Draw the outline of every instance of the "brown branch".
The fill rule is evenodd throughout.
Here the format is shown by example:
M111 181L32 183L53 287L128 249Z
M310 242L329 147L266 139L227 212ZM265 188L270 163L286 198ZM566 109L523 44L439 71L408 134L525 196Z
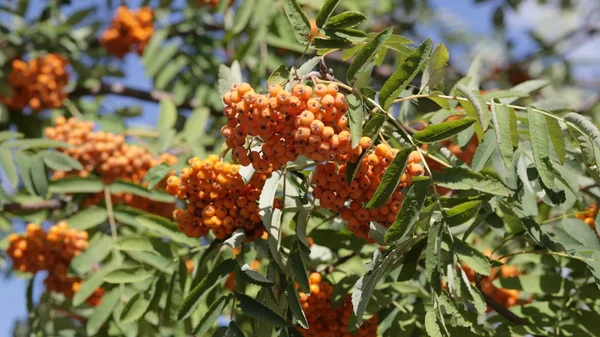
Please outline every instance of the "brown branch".
M49 200L45 200L27 203L10 202L3 205L3 210L7 212L24 212L28 211L51 210L55 210L62 209L66 207L69 201L62 199L51 199Z
M173 95L167 92L157 90L145 91L140 89L129 87L119 83L110 84L105 82L100 82L100 83L89 88L79 86L69 93L69 98L75 98L84 96L103 95L114 95L128 97L151 102L158 102L162 99L167 98L173 99ZM194 109L198 107L199 103L197 99L193 98L186 101L179 105L180 108L187 109Z

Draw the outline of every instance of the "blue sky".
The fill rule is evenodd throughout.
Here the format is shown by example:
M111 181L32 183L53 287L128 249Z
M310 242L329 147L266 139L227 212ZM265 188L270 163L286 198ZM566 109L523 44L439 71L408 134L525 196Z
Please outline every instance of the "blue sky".
M432 0L439 16L460 18L456 23L458 27L482 35L492 34L491 19L495 7L494 0L483 4L474 5L472 0ZM0 279L0 325L0 336L10 336L16 319L24 319L27 315L25 302L26 280L14 279ZM118 97L109 97L104 102L105 110L111 111L117 108L133 104L141 105L144 112L143 116L132 121L132 124L150 126L155 124L158 110L156 104L138 101L133 99ZM150 89L152 85L150 80L145 77L141 61L137 55L128 55L122 62L127 76L119 81L129 86L142 89ZM517 30L511 33L517 43L515 55L523 55L531 50L532 44L525 35ZM473 49L462 50L451 50L452 58L459 65L468 64L469 56L473 55ZM435 29L424 28L419 32L425 36L432 36L436 42L442 42ZM38 277L39 281L37 287L39 291L42 277ZM82 7L83 2L75 2L77 7ZM39 5L40 0L32 2ZM446 22L455 23L451 20Z

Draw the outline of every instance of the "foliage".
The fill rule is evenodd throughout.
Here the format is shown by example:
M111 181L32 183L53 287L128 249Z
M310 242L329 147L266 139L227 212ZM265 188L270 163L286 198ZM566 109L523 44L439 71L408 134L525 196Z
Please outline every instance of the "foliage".
M411 35L413 26L397 24L387 12L397 4L383 0L375 9L366 1L229 0L190 0L179 6L167 1L146 1L139 9L111 8L112 22L95 17L98 5L75 10L65 1L50 1L34 16L32 4L25 0L0 6L12 24L0 23L0 179L0 265L12 276L30 279L25 299L30 316L14 335L139 336L346 336L352 332L364 336L595 336L600 305L600 242L596 225L600 192L600 131L588 117L544 98L548 90L560 90L562 84L546 80L490 81L484 76L481 59L476 59L466 73L454 79L448 47ZM105 98L116 94L155 103L159 112L153 128L131 127L141 108L133 105L106 112ZM154 87L148 92L116 83L111 80L124 76L122 58L137 52ZM500 1L493 18L497 29L503 29L503 11L519 1ZM32 298L40 270L50 270L41 299ZM400 9L413 13L412 1L403 1ZM31 223L24 234L15 229L22 222ZM379 18L390 27L375 27Z

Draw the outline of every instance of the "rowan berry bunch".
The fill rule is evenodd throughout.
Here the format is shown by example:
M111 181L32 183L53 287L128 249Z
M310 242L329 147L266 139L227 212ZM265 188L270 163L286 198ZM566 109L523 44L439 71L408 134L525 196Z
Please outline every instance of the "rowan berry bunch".
M0 97L0 102L13 109L22 109L28 106L34 110L39 110L51 108L60 108L66 96L64 89L68 85L69 74L66 70L68 63L66 58L57 54L48 54L48 55L36 58L26 61L16 59L12 61L12 71L7 77L12 93L10 97Z
M166 191L179 199L187 201L187 209L176 209L172 216L178 222L180 230L190 237L197 237L206 236L211 229L217 238L224 239L236 229L241 228L245 230L248 240L253 240L262 236L264 229L259 213L258 202L267 173L255 173L249 182L245 184L239 172L241 166L221 161L217 155L211 155L206 159L202 160L196 156L189 160L190 167L182 169L179 177L172 175L168 178Z
M345 298L343 303L334 310L332 302L333 288L329 283L323 281L320 273L312 273L309 278L310 284L310 294L299 292L300 301L308 323L309 329L300 330L304 337L340 337L359 336L363 337L372 336L377 336L377 329L378 317L374 316L364 322L357 332L352 332L348 331L348 324L353 312L350 294Z
M149 7L143 7L135 11L130 9L125 6L120 6L117 10L109 28L106 29L102 35L100 42L109 53L120 58L121 58L131 51L136 51L139 55L143 54L145 47L152 36L154 28L153 25L153 10Z
M420 164L421 158L417 151L410 154L407 167L401 178L401 182L384 205L378 208L366 209L364 203L372 198L387 168L399 151L382 142L362 157L354 180L348 186L346 173L347 165L343 164L338 166L332 161L317 165L312 181L314 197L320 201L320 206L341 214L342 219L348 221L348 228L358 237L363 238L372 243L374 241L368 237L370 221L376 221L387 228L394 222L399 211L404 197L402 190L411 184L413 176L423 175L423 168Z
M595 221L599 208L597 204L593 204L587 207L586 206L585 212L581 212L575 215L576 218L580 219L586 223L596 234L600 236L596 228L596 224Z
M94 132L94 123L90 121L80 121L74 118L65 119L62 115L55 120L55 127L46 128L45 133L47 138L62 141L74 146L59 150L81 163L84 169L67 172L61 171L55 171L53 175L54 180L70 176L86 177L91 174L95 174L102 178L107 184L117 180L124 180L138 184L142 183L147 172L153 167L162 163L173 164L177 163L177 158L169 153L162 153L158 159L141 146L125 143L125 136L101 131ZM159 215L166 217L170 216L174 208L174 204L155 201L139 196L124 193L112 194L112 203L123 203ZM91 197L85 201L84 205L96 204L104 198L103 193ZM166 187L166 182L162 182L158 187Z
M257 171L277 170L287 163L295 160L301 155L318 162L334 160L340 163L357 160L365 146L351 147L351 137L347 119L348 104L345 96L334 82L328 85L318 84L314 88L301 84L296 84L291 92L283 89L279 86L270 86L268 94L257 94L248 83L234 84L231 91L224 95L223 100L226 106L223 112L227 119L227 123L221 131L229 148L233 149L233 157L243 166L252 164ZM251 143L246 145L247 136L253 137ZM260 150L254 150L254 145L260 145Z
M68 267L72 259L86 249L88 245L88 232L69 228L66 222L62 221L51 227L46 234L41 226L32 223L27 225L25 235L12 234L9 238L10 245L7 252L13 261L13 269L31 273L36 273L43 270L48 270L48 275L44 282L49 291L62 293L70 299L79 288L81 278L68 276ZM100 289L95 291L93 295L88 299L90 305L98 305L104 291Z

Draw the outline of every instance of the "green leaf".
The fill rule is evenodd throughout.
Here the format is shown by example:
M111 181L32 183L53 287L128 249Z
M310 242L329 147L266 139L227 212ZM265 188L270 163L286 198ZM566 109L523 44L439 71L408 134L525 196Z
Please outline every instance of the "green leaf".
M297 75L302 78L303 77L311 72L315 67L321 63L322 58L320 56L316 56L303 63L296 71Z
M374 116L368 121L363 129L362 134L362 136L367 137L373 139L375 136L379 131L385 122L387 118L384 114L379 114Z
M471 167L473 171L478 172L482 170L494 152L497 147L496 137L495 130L488 129L484 136L483 141L479 145L474 155Z
M73 258L69 266L79 275L82 275L92 270L96 264L104 260L110 253L112 249L112 241L111 237L100 233L98 239L95 239L91 245L79 255Z
M290 70L283 64L282 64L271 73L267 80L267 84L270 85L281 85L285 84L288 80L290 75Z
M160 163L162 164L153 167L149 170L144 177L144 183L148 183L148 189L151 189L158 184L164 180L174 169L169 165L164 163Z
M478 91L472 91L461 83L456 84L456 89L468 99L476 113L477 119L479 122L479 127L475 128L477 133L480 140L483 136L482 133L488 129L489 119L487 116L487 105L481 101L482 99ZM470 117L474 117L469 113L471 109L465 109Z
M420 90L421 92L426 88L432 89L436 87L439 83L443 83L445 75L445 69L449 60L449 53L447 49L444 45L440 43L433 50L430 57L428 62L423 72L423 75L421 81L421 86Z
M177 119L177 109L174 103L171 99L167 98L160 99L160 105L159 114L156 126L158 130L165 130L174 127Z
M419 46L419 48L412 52L388 80L383 85L379 94L379 103L384 107L382 108L387 109L397 97L412 81L423 68L428 60L432 49L432 43L431 39L428 39Z
M230 32L234 35L238 34L244 30L248 24L252 16L253 12L256 8L255 0L244 0L241 4L237 10L235 15L236 19L234 24Z
M325 22L327 22L337 6L339 4L340 0L326 0L325 2L318 13L316 19L316 23L317 27L321 28L324 26Z
M294 272L295 278L301 290L306 293L310 293L310 286L307 271L304 264L299 248L300 248L298 244L296 244L296 249L293 250L290 256L290 263Z
M50 193L95 193L103 191L104 187L104 183L98 178L92 178L68 177L58 180L51 181L49 185L49 189Z
M4 150L0 150L0 165L3 169L6 176L12 187L14 188L18 185L19 179L17 169L12 157L10 150L6 149L2 149Z
M241 246L246 240L245 230L242 228L238 228L232 233L230 237L223 242L223 246L228 246L233 249L233 248L237 248Z
M164 273L171 273L173 269L173 260L164 256L158 254L161 254L155 250L151 252L136 250L126 250L127 254L137 261L143 264L147 265L160 271Z
M40 152L45 164L51 169L59 171L83 170L83 168L80 162L64 154L57 152L44 151Z
M356 148L359 144L361 136L362 128L363 116L363 112L362 99L358 96L351 94L346 97L348 102L349 110L348 118L351 136L351 147Z
M267 286L274 285L274 282L265 277L259 273L253 270L251 266L247 264L243 264L240 269L241 273L242 276L251 283L256 285L263 286Z
M387 28L379 33L371 40L362 47L355 56L347 71L347 79L350 83L354 82L356 74L365 67L366 64L373 58L375 54L378 50L392 34L392 28Z
M93 273L89 278L83 281L79 289L75 294L72 301L73 306L78 306L85 302L86 299L94 293L94 291L102 285L104 277L111 271L115 270L115 263L111 262L110 264L104 265L98 270Z
M549 80L535 79L537 80L532 80L521 83L509 89L509 91L519 92L527 94L538 90L550 84ZM515 97L511 98L504 98L500 99L501 103L506 104L510 104L519 99L519 97Z
M22 133L10 131L0 131L0 143L10 139L14 139L23 138L24 136Z
M205 132L210 115L210 110L205 107L199 107L194 110L192 114L188 117L184 126L183 133L186 143L192 150L197 156L204 155L203 151L204 149L204 140L206 136ZM148 187L152 189L152 186Z
M156 282L150 286L150 288L133 296L125 306L121 314L120 319L122 324L134 322L140 319L148 310L156 291Z
M573 282L558 275L545 274L543 275L520 275L515 277L505 278L499 278L494 281L494 285L498 286L502 288L513 289L524 291L528 293L544 295L553 294L556 296L563 296L569 293L569 290L574 288Z
M326 39L317 37L311 41L311 47L318 49L344 49L352 46L352 42L346 39L338 39L334 38L330 39Z
M229 259L222 262L211 271L196 285L193 288L185 298L179 307L177 314L177 319L182 320L190 316L195 310L209 290L219 283L232 272L233 272L236 264L235 260L229 260Z
M233 297L233 293L228 295L219 297L216 301L213 302L203 315L199 322L197 326L193 329L192 334L196 336L204 336L210 329L213 324L218 318Z
M472 247L465 242L456 238L455 237L454 244L454 250L457 255L461 261L465 263L477 273L483 275L489 275L491 271L491 267L487 258L478 250Z
M274 201L278 186L281 180L281 172L275 171L265 182L264 186L259 199L259 214L263 223L268 231L271 226L274 211L273 206Z
M125 251L147 251L151 252L156 250L155 249L150 239L146 237L142 236L124 236L126 237L121 237L115 245L115 248Z
M67 220L70 228L73 228L79 230L87 230L105 222L107 219L107 212L105 208L100 207L92 205L80 211L79 211Z
M459 225L465 223L476 215L477 215L481 206L482 202L481 200L474 200L472 201L468 201L453 207L448 210L444 211L445 216L448 226L454 226Z
M548 161L549 161L549 143L548 130L546 124L546 120L543 115L537 112L534 112L530 105L527 108L529 124L529 132L534 161L537 170L544 185L548 188L552 188L554 185L554 173L552 168Z
M309 327L307 319L302 309L299 299L298 294L295 288L293 283L288 283L285 289L286 298L291 311L293 315L296 319L301 327L308 329Z
M236 324L236 322L232 320L229 325L224 337L245 337L244 333L243 332L240 327Z
M46 139L20 139L9 142L5 142L0 145L0 149L15 148L15 147L21 150L37 149L60 148L68 148L73 146L69 144L61 141L50 140Z
M511 123L509 109L507 105L502 105L492 102L491 109L491 113L499 151L506 167L509 167L512 163L513 151L511 135L514 132L510 129L517 124L515 123Z
M235 295L238 300L238 306L246 316L260 320L265 322L275 327L279 327L281 328L291 326L285 319L280 316L275 312L263 304L251 297L242 293L236 292Z
M425 315L425 329L430 337L443 337L443 335L437 322L436 310L429 310Z
M538 244L552 251L557 251L558 248L557 245L551 237L541 229L540 225L534 220L530 217L525 218L521 219L522 224L525 228L530 237Z
M120 284L127 283L135 283L140 282L146 280L154 276L153 271L140 268L135 269L119 269L112 271L105 276L104 277L104 281L108 283Z
M585 117L580 115L576 113L569 113L564 116L564 120L572 124L577 128L579 132L588 137L595 146L600 149L600 132L596 126Z
M468 117L460 119L444 122L437 124L427 126L426 128L422 130L417 132L413 135L413 139L418 142L423 143L433 143L450 137L470 127L476 120L473 118Z
M442 230L442 221L435 221L429 226L426 249L425 267L428 281L430 282L433 290L438 294L441 290L441 282L440 267L438 264L438 257L440 253L442 237L441 238Z
M479 173L462 168L456 167L448 168L443 172L434 172L434 179L435 183L443 187L458 190L475 190L486 193L503 196L509 196L510 190L499 181L491 177L485 176Z
M44 163L42 159L38 153L31 161L30 172L34 188L37 194L43 198L46 198L48 191L48 177Z
M284 0L284 9L289 21L293 28L295 37L298 42L303 45L308 45L310 41L309 38L311 34L311 30L310 23L308 19L298 3L297 0Z
M560 125L557 119L547 116L545 116L547 128L548 128L548 134L553 145L556 154L560 163L563 164L565 163L566 151L566 147L564 138L562 130Z
M376 208L383 206L396 189L405 171L408 158L411 153L414 149L411 147L405 147L399 151L385 171L380 183L377 188L372 197L369 201L366 206L367 209Z
M31 170L32 160L28 155L18 150L15 154L15 161L18 167L20 172L21 178L26 189L31 195L36 195L36 191L35 191L31 174Z
M169 194L163 191L155 190L151 191L144 187L135 183L121 180L117 180L110 184L110 190L111 194L122 193L128 193L132 194L155 201L168 203L170 202L174 202L175 198Z
M120 290L117 286L103 296L101 304L92 310L92 314L87 321L86 327L86 331L89 336L96 335L100 329L111 315L113 311L116 307L119 301L120 297Z
M169 220L156 216L146 215L136 217L136 222L141 226L145 228L153 233L163 236L175 242L189 246L195 247L199 245L199 241L196 239L187 237L184 233L179 232L177 228L177 224Z
M342 28L351 28L357 26L365 20L366 20L366 16L362 13L354 11L347 11L332 17L323 25L327 28L341 29Z
M478 54L473 60L467 72L466 78L469 78L469 82L467 86L470 90L475 90L479 91L480 85L480 73L482 66L482 54Z
M401 208L394 222L389 228L384 238L384 242L387 244L394 242L404 237L409 231L417 220L424 202L427 195L427 190L430 183L430 179L422 180L416 180L416 178L411 186L410 186L402 203Z

